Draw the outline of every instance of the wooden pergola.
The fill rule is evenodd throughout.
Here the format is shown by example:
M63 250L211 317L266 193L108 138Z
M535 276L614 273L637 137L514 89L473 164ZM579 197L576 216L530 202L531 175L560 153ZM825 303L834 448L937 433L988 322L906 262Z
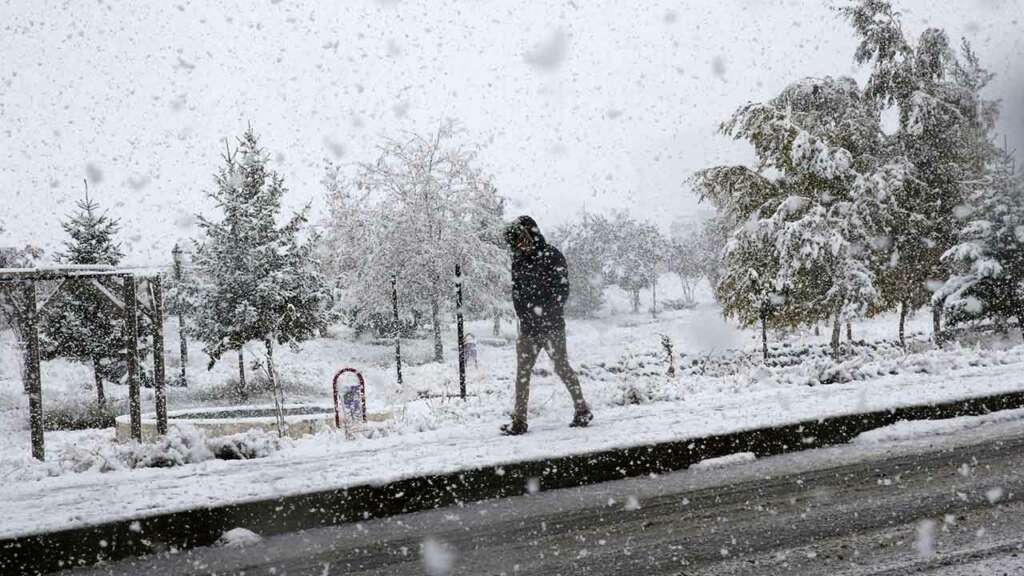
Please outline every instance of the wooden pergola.
M67 281L85 281L123 313L125 328L127 379L129 390L130 433L133 439L141 441L141 407L138 346L138 316L140 312L151 319L152 333L155 402L158 434L166 434L167 418L162 326L163 309L162 290L159 274L145 275L134 271L106 266L75 265L35 268L14 268L0 269L0 285L16 285L22 290L21 302L11 304L25 308L17 310L25 320L25 336L27 348L25 376L29 398L32 456L42 461L45 455L44 441L38 317ZM39 283L49 283L52 287L40 298Z

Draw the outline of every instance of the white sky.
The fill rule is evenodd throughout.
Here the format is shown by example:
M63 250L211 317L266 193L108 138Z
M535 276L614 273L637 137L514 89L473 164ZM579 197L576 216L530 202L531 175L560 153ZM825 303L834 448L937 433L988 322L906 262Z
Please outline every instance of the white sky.
M828 8L838 2L784 0L519 2L407 0L323 2L290 0L175 2L0 0L0 221L5 229L0 245L33 243L53 252L64 238L58 222L83 194L82 180L91 175L90 193L123 222L122 238L130 264L161 264L176 239L195 233L193 213L212 209L207 197L226 137L235 138L251 121L287 182L291 209L312 201L316 217L322 212L323 158L352 162L370 159L381 136L404 130L430 131L446 116L460 120L467 140L484 145L479 161L495 176L500 192L511 199L510 216L530 212L548 229L583 209L627 208L662 225L694 217L699 206L684 184L694 170L713 164L748 160L750 151L715 134L716 125L745 101L769 98L790 82L805 76L849 74L864 77L851 63L855 42L849 27ZM1005 97L1024 50L1024 0L898 0L908 32L916 35L926 26L944 26L952 37L968 36L990 69L1000 75L990 94ZM1021 117L1009 114L1004 129Z

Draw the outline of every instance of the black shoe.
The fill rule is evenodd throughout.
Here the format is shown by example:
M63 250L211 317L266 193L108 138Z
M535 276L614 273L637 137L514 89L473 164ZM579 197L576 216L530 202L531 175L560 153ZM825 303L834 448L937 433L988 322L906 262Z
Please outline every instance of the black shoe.
M576 412L572 421L569 427L587 427L593 419L593 413L588 409L584 409L584 410Z
M509 436L513 436L525 434L528 428L527 423L514 420L510 423L501 425L500 430L503 435Z

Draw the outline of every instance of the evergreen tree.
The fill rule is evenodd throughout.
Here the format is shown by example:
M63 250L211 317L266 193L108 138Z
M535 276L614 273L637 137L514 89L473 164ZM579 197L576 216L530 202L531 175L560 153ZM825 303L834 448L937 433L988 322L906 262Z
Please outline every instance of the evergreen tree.
M943 255L943 260L953 268L954 274L934 295L935 300L944 302L952 322L979 319L989 319L1001 324L1010 319L1015 319L1024 334L1024 179L1017 173L1011 153L1003 150L999 160L989 170L985 184L970 197L969 210L963 215L964 223L958 234L958 242Z
M61 287L41 316L41 351L44 358L64 357L92 364L98 403L102 406L105 402L104 381L120 379L124 348L123 314L90 280L68 279ZM64 250L55 256L58 263L70 265L100 265L117 266L123 257L120 245L114 238L120 229L120 222L100 210L99 204L87 196L76 203L76 210L61 224L69 238L64 241ZM98 278L110 292L119 295L118 286ZM140 340L145 343L145 330L140 332Z
M301 239L306 221L306 211L295 214L281 227L277 223L282 197L286 191L282 177L268 167L268 156L261 147L251 127L239 140L238 148L225 152L222 166L215 178L216 190L209 194L224 215L218 222L198 214L199 225L204 237L196 243L194 261L196 304L192 332L203 343L211 365L229 350L239 350L239 384L244 393L244 367L243 346L250 341L259 341L266 346L270 373L273 374L272 356L274 343L294 345L316 336L329 321L329 291L314 253L317 237L313 234Z
M839 11L853 26L861 41L854 56L857 63L872 66L864 95L880 110L895 106L899 117L899 129L889 142L886 153L892 162L909 166L903 185L894 190L884 258L878 272L881 295L877 306L882 309L900 308L900 337L907 312L928 302L932 291L950 272L942 257L956 242L959 223L955 211L971 195L973 184L980 181L994 152L989 139L998 111L997 103L982 98L980 93L993 76L983 69L969 44L964 40L958 55L943 29L927 28L914 43L902 31L900 15L889 0L861 0ZM933 307L935 335L939 334L942 303L936 299Z
M28 390L28 380L25 371L28 365L27 328L26 304L22 289L23 283L3 282L0 286L0 328L11 328L21 353L21 375L26 393ZM26 246L21 248L11 247L0 247L0 268L27 268L33 266L34 262L44 254L42 250L32 246ZM0 224L0 232L3 232L2 224Z

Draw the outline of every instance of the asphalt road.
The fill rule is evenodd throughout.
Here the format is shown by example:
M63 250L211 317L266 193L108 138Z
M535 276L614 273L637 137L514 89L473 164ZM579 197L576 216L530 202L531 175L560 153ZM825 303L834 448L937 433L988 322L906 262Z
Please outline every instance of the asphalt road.
M214 547L127 561L74 572L80 574L417 575L421 574L704 575L768 575L781 574L878 575L929 574L934 576L1024 574L1024 425L1017 423L998 434L970 432L939 440L920 439L903 445L842 446L775 457L718 469L689 471L536 494L266 538L257 543L239 547Z

